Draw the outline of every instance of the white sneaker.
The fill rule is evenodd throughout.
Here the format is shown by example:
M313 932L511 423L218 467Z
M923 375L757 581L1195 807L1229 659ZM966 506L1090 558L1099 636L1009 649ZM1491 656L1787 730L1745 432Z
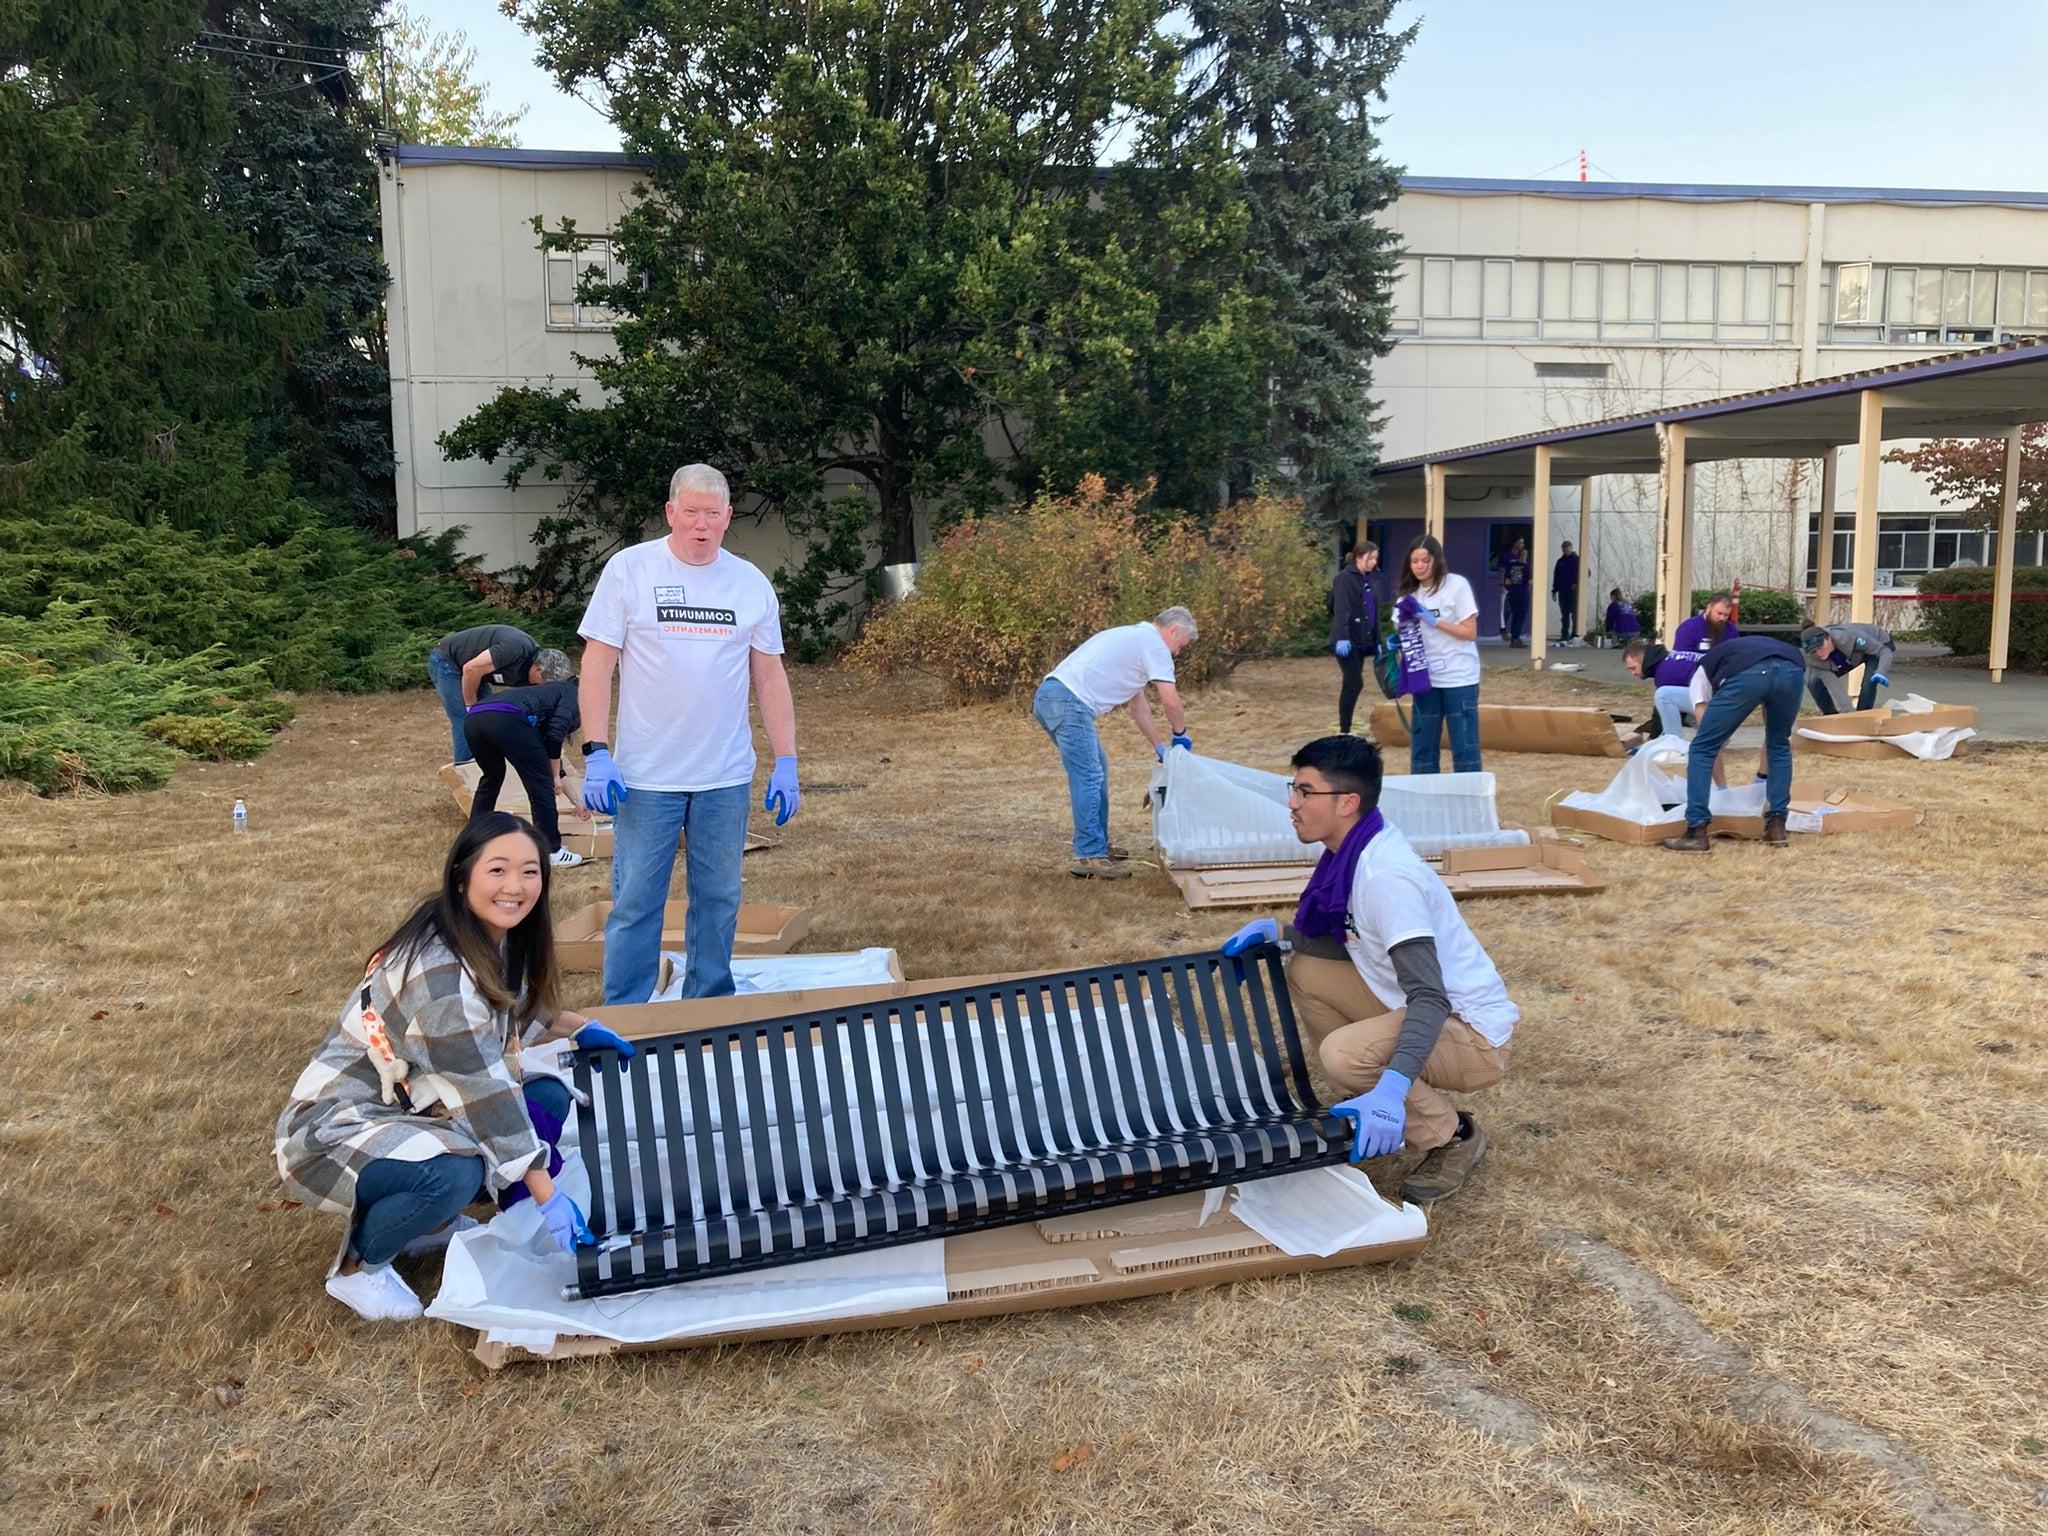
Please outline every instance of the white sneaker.
M576 867L585 862L584 857L565 847L557 849L551 856L551 865L560 868Z
M368 1321L401 1321L421 1318L424 1310L420 1299L389 1265L373 1268L366 1266L351 1274L338 1273L328 1278L325 1285L326 1292Z
M435 1231L424 1234L405 1244L400 1250L400 1255L416 1255L442 1251L449 1245L455 1235L474 1229L481 1225L479 1221L465 1214L458 1214L451 1221Z

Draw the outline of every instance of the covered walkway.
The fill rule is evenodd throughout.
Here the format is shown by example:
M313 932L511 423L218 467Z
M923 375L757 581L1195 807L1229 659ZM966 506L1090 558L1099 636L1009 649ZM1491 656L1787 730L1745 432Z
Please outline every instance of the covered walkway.
M1851 621L1872 622L1875 613L1880 467L1887 439L2006 438L2004 484L1997 529L1990 666L1992 682L2002 681L2009 657L2014 545L2020 482L2020 428L2048 418L2048 341L1991 347L1446 450L1381 465L1375 475L1387 487L1420 482L1427 531L1443 539L1449 479L1531 488L1537 560L1549 549L1551 491L1558 482L1577 482L1580 550L1590 544L1590 480L1601 475L1656 475L1659 480L1655 574L1658 626L1667 644L1686 615L1693 586L1693 468L1703 462L1745 459L1818 459L1820 467L1820 550L1834 547L1838 450L1853 448L1858 469L1852 540ZM1546 625L1537 623L1531 637L1531 665L1542 669L1547 651ZM1579 632L1584 633L1591 603L1591 583L1580 584ZM1823 580L1813 602L1816 616L1825 613L1829 583Z

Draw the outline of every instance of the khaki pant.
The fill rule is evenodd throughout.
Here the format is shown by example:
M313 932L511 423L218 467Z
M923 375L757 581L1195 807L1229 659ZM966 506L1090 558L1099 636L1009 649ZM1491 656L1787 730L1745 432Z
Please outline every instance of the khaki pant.
M1290 999L1299 1021L1318 1052L1323 1071L1347 1097L1373 1088L1392 1056L1405 1015L1405 1008L1387 1012L1349 959L1322 959L1297 952L1288 957L1285 968ZM1451 1140L1457 1129L1457 1112L1440 1090L1467 1092L1488 1086L1502 1079L1511 1055L1512 1043L1495 1046L1455 1014L1446 1019L1435 1047L1406 1097L1405 1142L1414 1149L1431 1150Z

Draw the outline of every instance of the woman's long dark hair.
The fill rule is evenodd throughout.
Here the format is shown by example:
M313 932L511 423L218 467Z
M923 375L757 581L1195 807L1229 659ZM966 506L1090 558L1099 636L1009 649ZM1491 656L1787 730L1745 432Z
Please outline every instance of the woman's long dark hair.
M549 898L551 868L541 836L528 820L496 809L471 819L457 836L447 855L440 890L423 900L375 952L389 959L412 956L437 939L446 944L493 1008L511 1012L515 1029L557 1009L559 988ZM539 857L542 891L532 910L505 938L502 954L497 939L469 907L465 891L473 868L484 847L496 838L517 832L531 839Z
M1449 572L1442 544L1434 536L1424 535L1412 541L1403 559L1396 590L1399 595L1409 595L1420 589L1434 593ZM1431 579L1425 587L1417 581L1412 570L1412 555L1418 549L1426 550L1430 554L1432 562Z

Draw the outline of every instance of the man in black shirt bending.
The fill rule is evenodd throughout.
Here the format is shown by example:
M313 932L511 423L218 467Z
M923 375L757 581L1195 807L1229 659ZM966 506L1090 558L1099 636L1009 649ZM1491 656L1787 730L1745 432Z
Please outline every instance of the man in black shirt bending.
M1714 645L1702 658L1696 673L1712 690L1688 753L1686 833L1663 841L1673 852L1710 852L1709 801L1715 760L1734 731L1759 707L1764 711L1767 802L1764 842L1772 846L1786 846L1792 764L1790 737L1803 700L1804 658L1798 648L1766 635L1746 635Z

